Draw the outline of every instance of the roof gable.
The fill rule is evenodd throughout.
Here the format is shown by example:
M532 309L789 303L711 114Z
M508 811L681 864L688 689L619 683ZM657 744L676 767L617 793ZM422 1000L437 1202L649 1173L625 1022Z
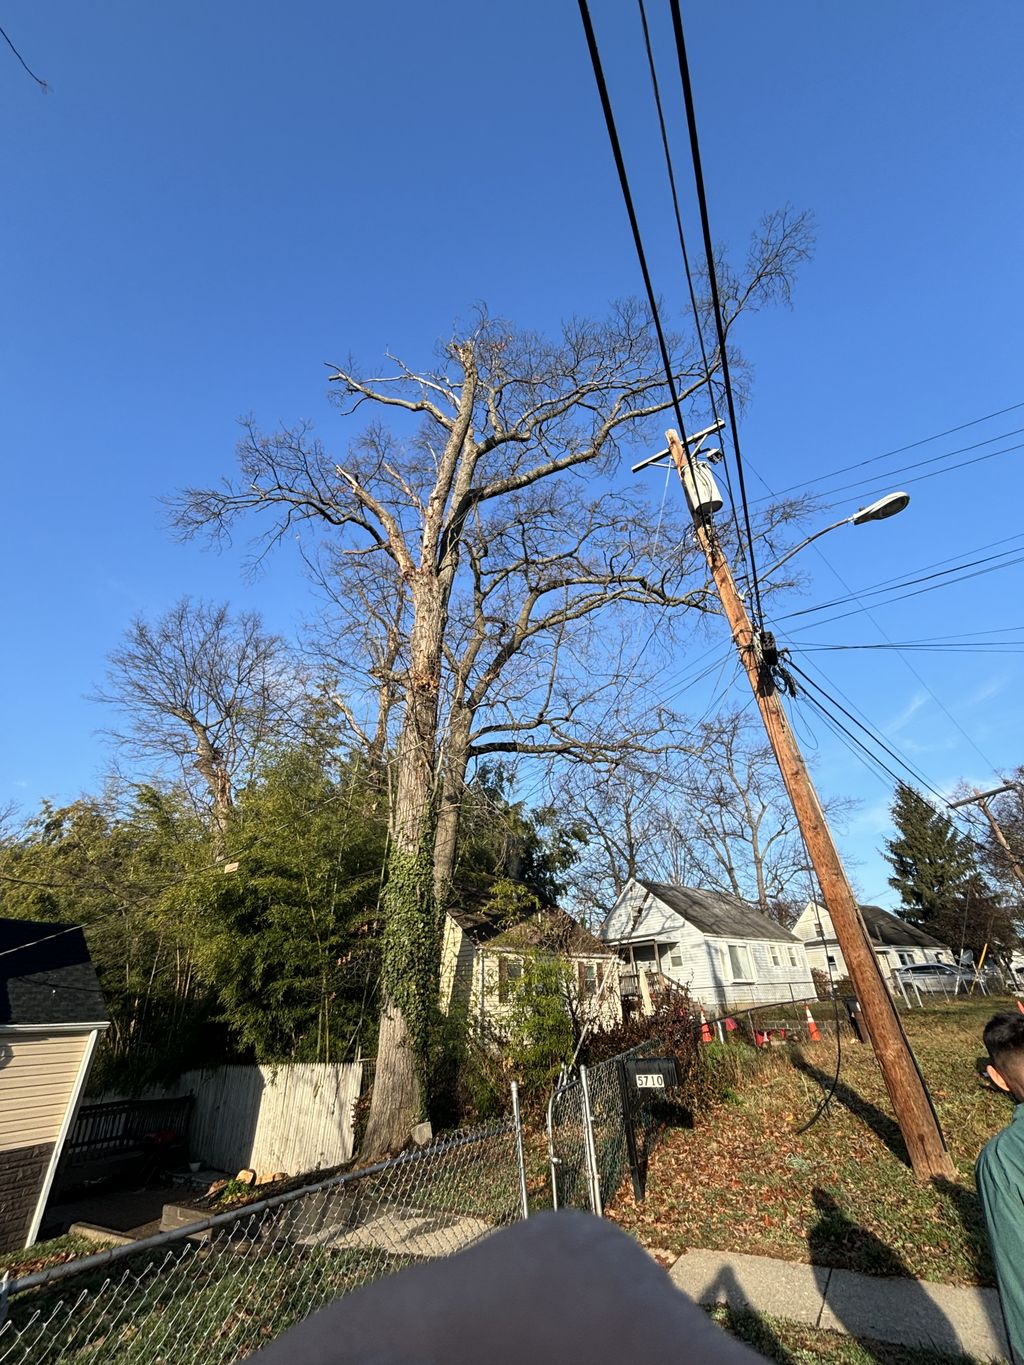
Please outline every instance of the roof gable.
M90 959L83 932L79 927L49 922L0 919L0 1025L37 1025L108 1024L109 1018L95 969Z
M861 904L858 907L870 940L875 945L898 948L916 947L951 951L950 946L923 930L912 925L898 916L877 906ZM836 937L834 926L826 908L809 901L793 927L801 932L805 942ZM819 935L819 922L823 931Z
M739 898L726 893L704 889L695 889L638 879L636 883L706 936L795 943L801 942L795 934Z
M451 906L448 912L474 945L525 951L533 949L562 953L568 956L613 956L611 950L581 924L557 906L545 906L510 924L506 914L499 910L491 911L462 905Z
M869 938L874 942L887 946L910 946L932 948L948 948L948 946L928 933L880 907L860 904L859 909L868 931Z

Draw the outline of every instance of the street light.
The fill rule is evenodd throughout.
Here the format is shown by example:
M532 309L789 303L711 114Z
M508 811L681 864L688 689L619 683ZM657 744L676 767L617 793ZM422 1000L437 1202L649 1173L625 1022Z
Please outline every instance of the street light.
M764 580L805 547L818 538L837 528L847 524L860 525L868 522L884 520L903 511L909 503L910 497L906 492L895 492L886 495L846 517L819 530L799 543L758 576Z

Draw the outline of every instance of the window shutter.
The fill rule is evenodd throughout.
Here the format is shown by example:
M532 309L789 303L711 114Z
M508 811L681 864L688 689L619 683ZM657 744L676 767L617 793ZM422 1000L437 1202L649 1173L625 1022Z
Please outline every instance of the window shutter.
M506 1002L508 995L508 978L507 963L504 954L498 954L498 996L500 1004Z
M603 986L604 978L604 963L597 963L597 988L599 992Z
M586 993L586 964L582 961L578 961L577 966L577 970L579 989L579 993L582 998Z

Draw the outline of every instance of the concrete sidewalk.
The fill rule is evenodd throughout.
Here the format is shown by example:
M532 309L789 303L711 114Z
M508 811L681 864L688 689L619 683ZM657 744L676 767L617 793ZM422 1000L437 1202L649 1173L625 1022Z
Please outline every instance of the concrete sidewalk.
M680 1257L669 1272L674 1283L701 1304L724 1304L862 1338L901 1345L929 1347L950 1354L966 1354L982 1360L1007 1360L1008 1350L996 1290L898 1278L888 1278L737 1253L691 1250Z

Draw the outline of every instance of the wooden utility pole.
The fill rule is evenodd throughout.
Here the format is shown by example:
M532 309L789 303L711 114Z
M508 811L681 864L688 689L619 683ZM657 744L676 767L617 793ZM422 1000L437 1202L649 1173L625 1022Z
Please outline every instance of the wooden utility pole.
M713 576L741 660L745 668L805 842L862 1011L863 1017L916 1175L923 1180L939 1177L955 1178L955 1171L922 1077L918 1069L891 996L887 988L820 803L787 720L769 666L765 663L763 643L751 623L710 517L688 495L697 537ZM667 431L669 451L686 490L690 460L677 432Z
M975 792L972 796L948 804L951 810L975 803L979 804L991 827L994 837L1004 851L1008 864L1018 881L1024 886L1024 869L1014 855L1002 829L988 804L990 798L1015 789L1016 783L1007 783L997 788L982 792Z

